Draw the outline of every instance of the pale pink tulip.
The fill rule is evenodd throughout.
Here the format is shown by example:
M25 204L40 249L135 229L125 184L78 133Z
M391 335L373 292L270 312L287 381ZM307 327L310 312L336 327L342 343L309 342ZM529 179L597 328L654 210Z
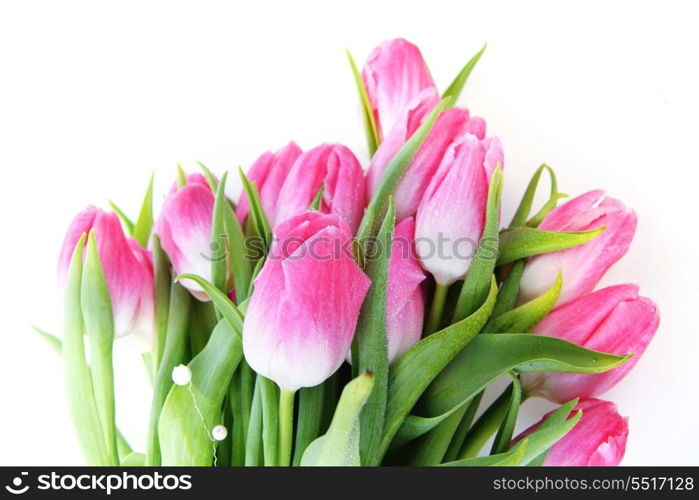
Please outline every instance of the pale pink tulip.
M415 224L413 218L407 218L395 226L388 277L387 313L386 318L389 362L397 361L407 350L420 340L422 331L424 315L424 292L421 286L426 277L415 255L414 248L414 243Z
M435 85L422 55L418 47L404 39L399 38L385 41L374 49L369 56L362 70L362 76L379 131L382 139L388 134L408 104L424 89L432 89L436 91Z
M636 364L655 334L659 323L658 309L652 301L638 295L638 286L625 284L605 288L561 306L550 313L532 330L536 333L560 338L587 348L619 355L633 354L632 358L621 366L600 374L547 373L522 373L522 381L528 392L561 403L576 397L588 398L602 394L619 382Z
M427 187L438 168L449 145L460 136L470 133L482 140L485 136L485 120L475 117L471 118L466 108L452 108L442 113L438 118L406 170L394 193L396 216L398 221L415 215ZM419 122L408 128L396 127L387 141L382 144L372 159L367 175L367 193L368 199L375 193L389 163L400 148L414 131L410 128L419 126Z
M439 285L449 285L465 276L470 266L484 229L486 204L491 177L497 165L503 165L503 155L500 141L496 138L488 138L482 141L472 134L465 134L452 143L447 150L419 205L416 221L416 249L424 269L431 273Z
M179 187L175 186L166 199L160 216L155 226L155 231L160 238L161 246L170 259L176 274L195 274L211 282L211 270L213 254L212 247L212 221L214 198L209 185L204 177L198 174L188 176L186 185ZM208 296L199 285L192 281L185 279L180 283L190 290L195 297L202 301L208 300Z
M610 402L597 399L583 399L576 406L571 415L575 414L578 410L582 410L582 416L575 426L561 439L552 446L545 459L543 466L616 466L620 464L624 456L628 434L628 418L621 416L618 412L616 405ZM516 438L515 443L533 432L550 416L551 412L538 423L529 428Z
M338 214L349 225L353 232L357 230L364 212L365 202L364 180L362 168L354 154L347 147L337 144L323 144L304 153L299 156L290 171L279 193L275 216L273 220L274 226L306 211L323 185L322 203L320 208L322 212Z
M552 210L540 224L539 229L551 231L585 231L605 227L604 231L594 239L583 244L566 250L539 255L528 259L522 276L519 302L526 302L544 293L555 281L558 271L562 271L563 287L557 302L557 307L592 291L606 271L626 253L635 233L637 219L634 211L626 207L618 200L606 196L603 190L594 190L579 196Z
M269 220L274 220L277 199L282 186L295 161L303 152L294 142L290 143L274 153L268 151L261 155L252 165L247 174L249 180L256 183L263 208ZM244 190L240 196L237 208L237 215L242 224L249 212L249 201Z
M81 236L93 230L98 253L103 270L112 306L115 332L116 337L134 333L148 342L153 328L154 306L153 271L151 257L148 251L142 248L135 239L125 236L118 218L115 214L106 212L93 206L88 206L75 217L70 226L64 240L59 259L58 272L59 283L64 286L74 248Z
M291 390L320 384L337 370L349 352L361 306L370 284L369 280L354 261L352 254L352 234L348 226L338 215L315 212L305 212L275 227L275 239L266 262L255 282L255 287L247 309L243 333L243 347L246 360L256 372L276 382L282 389Z

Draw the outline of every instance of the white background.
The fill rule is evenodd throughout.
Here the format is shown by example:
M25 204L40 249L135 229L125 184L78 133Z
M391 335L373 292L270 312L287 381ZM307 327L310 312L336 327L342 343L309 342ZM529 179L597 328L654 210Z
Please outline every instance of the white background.
M343 49L350 47L360 65L374 44L401 35L420 45L442 89L485 40L489 47L468 83L461 103L487 119L489 133L501 136L506 154L505 221L509 218L533 169L545 160L557 170L562 190L574 194L601 186L636 209L640 220L636 240L628 255L609 274L604 283L639 282L643 293L658 302L662 316L660 330L643 359L624 381L607 394L631 420L625 464L697 464L696 416L699 412L696 372L699 333L697 329L697 187L697 32L691 4L521 2L355 1L349 2L110 2L3 2L0 11L0 211L2 215L0 371L0 464L81 464L64 400L61 364L52 351L29 329L31 323L60 334L60 308L54 279L56 259L64 231L75 212L92 202L105 207L109 197L134 215L152 170L156 170L158 198L172 181L178 160L191 169L196 158L218 172L250 163L258 154L293 139L306 149L324 141L343 141L367 161L356 96ZM149 387L138 357L120 342L117 361L119 424L137 449L142 449L149 401ZM535 421L549 405L536 401L527 403L521 425Z

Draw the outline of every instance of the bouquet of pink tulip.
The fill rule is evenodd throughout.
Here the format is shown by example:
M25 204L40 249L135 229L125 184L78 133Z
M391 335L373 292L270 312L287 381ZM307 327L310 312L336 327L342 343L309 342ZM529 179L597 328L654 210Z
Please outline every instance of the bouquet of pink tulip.
M87 462L96 465L543 465L617 465L624 455L628 424L612 403L595 399L622 379L649 344L658 326L658 309L630 283L593 291L605 272L627 252L637 224L634 212L601 191L591 191L563 203L552 168L538 167L510 224L500 227L500 208L504 162L501 142L486 135L486 123L455 103L483 50L473 57L440 96L418 48L403 39L384 42L371 53L361 73L349 57L358 90L371 160L365 172L350 148L326 143L303 152L295 143L262 155L242 176L243 192L235 201L226 195L227 172L219 178L201 164L202 173L179 174L154 220L152 181L135 223L112 203L113 213L90 206L77 215L67 232L59 262L59 281L66 294L63 340L44 334L63 355L70 412ZM139 335L147 349L143 357L154 388L145 452L134 452L116 426L112 350L116 337ZM529 397L543 397L562 405L528 430L513 438L520 406ZM483 411L478 411L485 388L503 377L512 378L508 389ZM534 199L542 173L551 177L548 201L533 214ZM488 454L483 448L494 437Z

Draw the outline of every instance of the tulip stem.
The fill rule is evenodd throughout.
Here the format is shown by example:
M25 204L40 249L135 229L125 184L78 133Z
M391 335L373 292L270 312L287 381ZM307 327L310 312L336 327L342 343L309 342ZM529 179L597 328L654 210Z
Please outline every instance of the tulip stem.
M440 325L447 294L448 286L446 285L437 284L435 289L431 307L428 317L425 332L427 336L438 331Z
M280 390L279 419L279 457L277 466L289 466L291 462L291 455L293 431L294 401L296 392L283 389Z

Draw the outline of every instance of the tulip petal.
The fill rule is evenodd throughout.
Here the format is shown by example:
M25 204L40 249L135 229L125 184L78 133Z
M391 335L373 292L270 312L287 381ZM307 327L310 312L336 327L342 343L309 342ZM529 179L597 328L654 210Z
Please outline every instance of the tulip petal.
M413 44L404 39L399 38L392 40L385 41L373 50L363 68L362 75L381 136L385 137L391 130L410 101L421 91L427 88L437 90L419 49Z

